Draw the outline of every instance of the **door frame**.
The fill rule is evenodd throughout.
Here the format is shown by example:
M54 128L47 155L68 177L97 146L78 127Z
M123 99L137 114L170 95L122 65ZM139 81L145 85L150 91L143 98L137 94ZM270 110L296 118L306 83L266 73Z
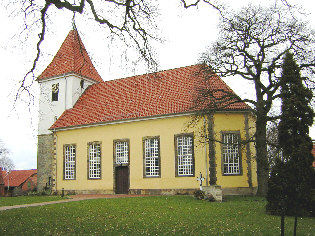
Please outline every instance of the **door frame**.
M116 169L120 167L124 167L128 168L128 194L130 190L130 140L126 138L124 139L117 139L113 140L113 191L116 195L117 190L116 177ZM127 142L128 146L128 163L116 163L116 143L118 142Z
M117 194L129 194L130 188L130 170L128 165L115 165L114 170L114 193ZM122 168L126 169L127 173L127 192L125 193L117 193L117 180L116 182L117 174L117 170L118 168Z

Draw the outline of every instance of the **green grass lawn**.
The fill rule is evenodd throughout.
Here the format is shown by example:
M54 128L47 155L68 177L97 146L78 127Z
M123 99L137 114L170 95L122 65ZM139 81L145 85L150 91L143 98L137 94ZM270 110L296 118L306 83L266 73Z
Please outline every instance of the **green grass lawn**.
M0 207L5 206L19 205L26 204L36 203L43 202L54 201L58 200L62 200L63 199L59 196L21 196L19 197L0 197Z
M248 197L229 197L223 203L199 201L190 196L150 196L152 197L136 198L97 199L35 207L11 210L0 212L0 235L175 235L280 235L280 217L267 215L264 210L266 202L262 198ZM315 218L299 218L298 225L298 235L314 235L315 229ZM286 217L286 235L293 235L293 217Z

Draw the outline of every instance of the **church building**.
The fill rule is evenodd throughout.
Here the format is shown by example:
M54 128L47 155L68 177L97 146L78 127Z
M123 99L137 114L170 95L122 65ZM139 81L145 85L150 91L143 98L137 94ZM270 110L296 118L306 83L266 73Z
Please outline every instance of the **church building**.
M233 92L219 76L213 75L205 81L206 74L200 70L204 65L195 65L108 81L103 81L94 66L76 30L71 30L52 61L37 79L40 86L38 145L38 189L49 188L58 193L62 191L74 193L139 194L189 194L200 188L196 177L204 176L203 187L214 186L221 188L224 194L251 194L255 192L257 185L255 153L254 145L250 142L241 142L252 137L255 131L255 118L249 106L242 102L231 103L214 112L196 116L199 112L196 103L200 91L205 88L215 91L213 96L222 96L222 92ZM209 96L209 103L213 102Z

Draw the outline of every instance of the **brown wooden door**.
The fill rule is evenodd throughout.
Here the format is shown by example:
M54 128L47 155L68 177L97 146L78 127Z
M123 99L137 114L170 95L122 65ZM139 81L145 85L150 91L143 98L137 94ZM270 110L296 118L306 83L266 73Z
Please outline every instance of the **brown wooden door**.
M128 167L126 166L119 166L121 167L116 167L115 175L116 187L116 194L128 194L129 188L129 178Z

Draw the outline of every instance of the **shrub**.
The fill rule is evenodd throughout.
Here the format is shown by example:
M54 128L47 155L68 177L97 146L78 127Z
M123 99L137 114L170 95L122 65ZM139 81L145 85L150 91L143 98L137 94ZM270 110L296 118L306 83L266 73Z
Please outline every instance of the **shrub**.
M71 195L76 195L76 192L74 191L67 191L66 195L70 196Z
M194 196L197 200L201 200L205 199L205 192L201 190L197 190L193 193L194 195Z
M42 190L40 193L39 191L40 195L46 196L47 195L51 195L51 190L49 189L45 190Z
M38 196L38 192L36 191L30 191L29 193L28 191L28 196Z
M312 183L307 183L307 181L312 182L307 179L298 183L296 180L297 176L296 165L291 161L284 162L277 159L274 166L272 168L270 176L268 182L267 202L266 209L269 214L279 215L284 214L290 216L309 216L314 215L314 209L315 211L314 202L314 196L315 191L312 188ZM304 172L308 172L306 168ZM307 177L307 173L305 174Z
M52 194L51 190L44 190L40 191L34 191L28 192L28 195L31 196L47 196Z
M13 197L17 196L21 196L26 195L26 191L25 193L20 187L17 187L13 189L12 194Z

